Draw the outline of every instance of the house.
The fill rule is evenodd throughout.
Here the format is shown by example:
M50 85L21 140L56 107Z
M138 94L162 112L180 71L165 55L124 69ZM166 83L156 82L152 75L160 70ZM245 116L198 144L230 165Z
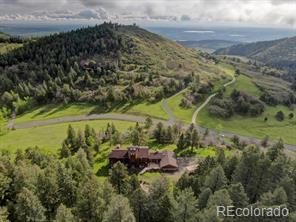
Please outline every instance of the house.
M149 168L152 170L170 171L174 171L178 170L178 165L177 160L173 151L164 151L150 152L148 147L133 146L126 149L122 149L121 150L119 146L113 150L109 156L109 162L111 166L117 162L121 162L129 168L135 168L140 169Z

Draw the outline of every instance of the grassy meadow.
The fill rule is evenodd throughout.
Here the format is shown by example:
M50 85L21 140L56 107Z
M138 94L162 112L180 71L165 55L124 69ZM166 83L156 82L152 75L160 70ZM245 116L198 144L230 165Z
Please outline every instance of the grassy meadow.
M296 144L296 118L290 119L289 120L288 115L293 112L296 116L296 111L291 110L287 107L283 106L278 106L274 107L270 106L266 106L266 110L261 116L257 117L248 117L236 115L226 120L224 119L214 117L209 114L206 108L202 110L197 119L197 123L202 126L220 131L227 131L247 136L258 138L264 138L267 134L270 138L275 140L279 138L283 138L286 143L292 144ZM260 91L254 83L253 83L251 78L244 75L240 75L237 79L236 83L230 86L226 89L225 96L229 97L233 89L241 90L255 96L260 96ZM277 121L275 118L275 114L280 110L284 112L286 117L284 121ZM265 121L264 120L266 116L269 120Z
M16 124L24 123L34 121L46 120L71 116L86 115L90 114L111 113L123 113L127 114L136 115L148 116L161 119L168 119L166 112L162 108L161 100L160 102L154 103L149 103L145 102L132 105L128 105L115 107L109 110L105 110L104 108L99 105L95 104L80 103L63 105L65 104L58 105L54 104L45 105L40 107L38 107L28 111L23 114L17 116L16 120Z
M136 124L132 122L123 121L103 120L94 120L92 121L87 121L68 123L64 123L53 125L32 128L26 129L20 129L12 131L4 135L0 136L0 150L7 150L10 152L14 152L18 149L25 149L29 147L37 146L46 153L57 153L58 149L60 148L63 141L66 138L68 125L70 124L77 130L84 130L85 125L87 124L96 129L96 131L102 131L106 129L107 123L113 123L119 131L123 132L128 130L128 128Z

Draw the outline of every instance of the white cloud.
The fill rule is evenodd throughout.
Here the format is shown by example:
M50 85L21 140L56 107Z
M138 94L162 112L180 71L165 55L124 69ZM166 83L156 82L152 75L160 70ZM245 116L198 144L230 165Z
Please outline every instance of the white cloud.
M142 20L147 21L154 20L192 22L200 21L211 22L236 22L252 24L287 25L296 26L296 0L49 0L0 0L0 20L15 19L21 19L23 18L31 20L61 19L102 20L113 19L121 21L126 19L135 21Z

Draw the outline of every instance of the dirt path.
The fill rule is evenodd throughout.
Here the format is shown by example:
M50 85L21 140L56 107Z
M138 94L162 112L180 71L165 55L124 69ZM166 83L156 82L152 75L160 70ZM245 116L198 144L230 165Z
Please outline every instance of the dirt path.
M187 90L187 88L184 89L170 97L165 99L163 99L162 104L162 106L165 111L169 117L169 119L168 123L172 125L176 122L176 118L175 116L169 107L167 103L167 101L171 98L179 95Z
M206 107L209 103L217 94L218 93L213 93L215 94L210 95L202 105L197 108L192 117L192 123L195 124L196 124L196 119L201 110ZM230 82L224 84L223 86L226 87L236 82L236 79L234 75L233 78Z
M105 114L100 114L84 115L76 116L64 117L53 119L37 121L30 122L17 124L14 124L15 120L15 113L12 119L8 125L17 129L24 129L42 126L54 125L55 124L71 122L76 122L92 120L115 120L135 122L144 123L147 117L130 115L114 113L109 113ZM208 129L211 136L218 138L231 138L235 135L237 135L240 139L245 141L249 143L252 143L260 145L261 141L260 139L246 136L241 136L234 133L225 131L217 131L213 129ZM168 99L164 99L162 103L163 108L167 113L169 117L168 121L161 120L156 118L151 118L154 124L161 122L166 126L174 124L176 122L176 118L170 109L167 104ZM210 102L212 98L216 96L216 93L208 97L208 98L196 111L192 119L197 129L202 133L206 132L206 128L196 125L196 118L199 112ZM295 156L296 149L296 145L284 144L288 151L286 151L288 155ZM226 87L233 84L236 80L234 76L233 80L223 85ZM175 96L184 92L187 89L185 89L174 95ZM183 127L186 128L188 127L188 124L184 124Z
M15 129L24 129L43 126L52 125L61 123L74 122L86 121L91 120L117 120L135 122L144 123L147 117L136 116L123 114L111 113L107 113L109 114L98 114L84 115L76 116L64 117L46 120L36 121L17 124L13 125ZM162 122L167 125L167 121L151 118L154 123L158 122Z

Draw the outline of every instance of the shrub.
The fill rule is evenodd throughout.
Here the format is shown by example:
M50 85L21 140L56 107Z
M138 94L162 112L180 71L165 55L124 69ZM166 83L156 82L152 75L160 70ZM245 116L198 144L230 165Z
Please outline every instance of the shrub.
M283 121L285 117L284 113L282 111L278 111L275 116L275 118L279 121Z

